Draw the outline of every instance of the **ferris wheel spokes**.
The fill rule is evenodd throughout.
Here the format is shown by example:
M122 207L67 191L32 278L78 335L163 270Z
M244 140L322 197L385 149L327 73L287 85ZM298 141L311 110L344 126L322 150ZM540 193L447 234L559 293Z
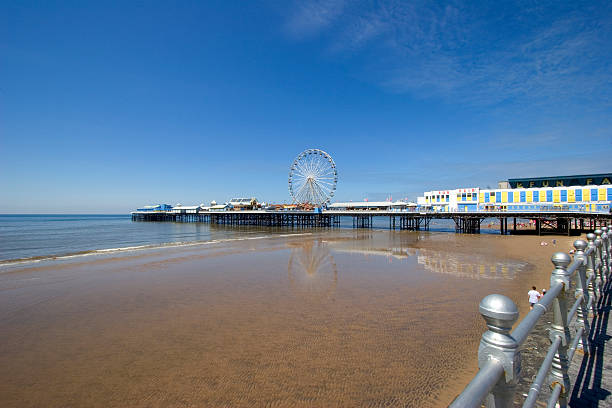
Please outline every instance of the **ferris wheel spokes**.
M289 176L289 190L295 203L320 205L329 202L335 191L337 180L337 172L335 164L331 156L322 150L316 149L308 149L298 155L291 166Z

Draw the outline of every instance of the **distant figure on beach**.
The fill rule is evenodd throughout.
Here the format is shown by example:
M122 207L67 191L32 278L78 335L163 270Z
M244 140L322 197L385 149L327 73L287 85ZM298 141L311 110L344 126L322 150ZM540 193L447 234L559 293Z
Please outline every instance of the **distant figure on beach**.
M542 291L541 297L545 296L547 291L545 290L547 289L543 288Z
M530 305L530 309L533 309L534 304L537 303L542 295L537 291L535 286L532 286L532 289L528 292L528 296Z

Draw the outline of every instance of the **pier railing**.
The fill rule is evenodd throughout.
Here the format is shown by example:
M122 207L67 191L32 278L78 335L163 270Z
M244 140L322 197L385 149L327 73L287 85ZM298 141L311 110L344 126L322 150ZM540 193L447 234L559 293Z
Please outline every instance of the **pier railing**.
M600 298L611 289L612 224L586 235L587 241L575 240L573 261L569 254L558 252L552 256L553 269L549 290L515 328L511 330L519 315L516 304L506 296L496 294L488 295L480 301L479 310L486 323L488 329L482 336L478 352L479 371L465 389L451 404L451 408L481 407L484 402L488 408L504 408L514 406L515 392L521 373L521 356L520 349L542 315L552 307L553 320L549 331L550 347L530 388L522 407L534 407L543 387L549 387L550 393L547 403L547 407L567 407L568 398L571 394L572 381L568 374L568 368L577 350L581 349L586 355L591 351L589 319L600 313L597 306Z

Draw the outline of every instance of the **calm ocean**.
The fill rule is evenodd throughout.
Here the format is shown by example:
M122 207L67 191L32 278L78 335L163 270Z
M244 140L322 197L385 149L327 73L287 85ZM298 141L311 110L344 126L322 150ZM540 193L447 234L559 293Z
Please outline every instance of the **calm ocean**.
M279 234L293 231L285 228L235 227L212 225L204 223L140 222L132 222L130 215L0 215L0 263L20 259L56 257L87 253L96 251L179 243L199 242L223 239L229 239L251 235ZM432 230L451 231L455 228L449 222L437 221L437 225L432 225ZM374 227L383 229L388 228L388 219L376 220ZM353 224L350 218L342 221L342 226L350 228Z
M261 230L249 231L217 227L199 223L182 223L132 222L130 215L0 215L0 261L30 258L40 258L71 255L99 250L106 250L148 245L216 240L230 238L251 233L261 233Z

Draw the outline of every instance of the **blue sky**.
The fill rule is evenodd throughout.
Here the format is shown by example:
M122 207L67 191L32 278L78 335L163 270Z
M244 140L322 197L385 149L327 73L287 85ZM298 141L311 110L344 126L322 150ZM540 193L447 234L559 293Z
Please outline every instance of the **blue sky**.
M0 13L0 212L7 213L122 213L147 203L196 203L227 200L233 196L255 196L261 200L279 202L288 201L287 176L293 158L305 148L320 148L332 154L339 172L337 200L414 198L425 190L491 185L508 178L608 172L612 170L612 4L604 1L431 2L419 1L329 1L89 2L1 2Z

